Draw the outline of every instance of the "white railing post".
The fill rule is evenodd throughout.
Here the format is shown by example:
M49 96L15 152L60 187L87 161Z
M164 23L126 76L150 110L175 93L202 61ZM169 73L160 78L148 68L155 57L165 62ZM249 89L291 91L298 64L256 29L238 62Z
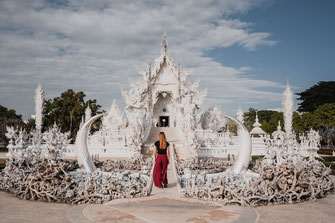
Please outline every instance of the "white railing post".
M174 149L174 145L171 145L171 149L170 158L172 162L171 163L173 171L175 177L177 182L176 183L179 196L180 194L181 188L181 184L179 176L177 172L176 166L176 162L177 162Z

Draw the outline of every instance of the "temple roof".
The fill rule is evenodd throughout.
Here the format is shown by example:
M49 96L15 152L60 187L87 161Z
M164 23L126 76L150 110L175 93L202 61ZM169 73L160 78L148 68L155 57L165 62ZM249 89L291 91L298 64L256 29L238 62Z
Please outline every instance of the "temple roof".
M124 98L128 108L130 107L135 108L140 108L144 107L147 102L147 98L149 94L149 86L157 83L161 86L163 85L165 86L170 84L174 86L178 86L179 91L176 95L177 97L182 98L188 94L192 95L192 102L196 104L199 108L202 105L204 98L207 94L207 90L201 91L198 90L199 83L186 80L190 73L186 70L182 70L180 65L175 65L168 55L168 46L166 34L165 33L161 45L161 54L156 58L153 66L149 65L146 71L139 72L143 77L143 79L138 81L130 81L131 89L128 91L122 90L122 95ZM170 76L164 76L166 75L172 75Z
M161 52L160 56L155 59L155 62L151 71L152 71L151 75L151 79L154 80L158 78L158 75L160 71L164 64L165 64L170 68L172 72L178 80L179 76L178 78L179 75L183 75L183 72L180 71L180 66L176 66L171 58L169 57L168 52L168 46L166 33L164 33L164 36L161 45Z
M250 134L253 135L263 135L267 134L261 129L261 124L259 123L258 114L256 111L256 120L254 124L253 125L254 128L251 130Z

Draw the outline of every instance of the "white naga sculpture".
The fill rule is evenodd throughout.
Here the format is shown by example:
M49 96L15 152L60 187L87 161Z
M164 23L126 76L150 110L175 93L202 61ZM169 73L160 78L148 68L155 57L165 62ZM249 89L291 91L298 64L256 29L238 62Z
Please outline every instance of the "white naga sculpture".
M93 122L99 118L103 116L103 114L99 114L87 120L78 131L75 143L76 143L76 148L77 158L79 166L84 168L88 173L93 173L96 169L96 168L92 160L88 150L87 143L87 139L88 133Z
M251 153L251 141L249 133L245 125L241 122L235 118L228 115L223 114L223 116L233 121L238 127L238 132L241 139L240 149L236 160L232 168L232 172L237 173L247 169L250 161Z

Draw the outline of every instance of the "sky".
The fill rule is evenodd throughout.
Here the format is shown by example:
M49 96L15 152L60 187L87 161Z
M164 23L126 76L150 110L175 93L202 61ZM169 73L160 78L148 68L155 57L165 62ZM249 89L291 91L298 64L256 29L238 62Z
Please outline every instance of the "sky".
M252 107L259 110L281 108L282 93L288 81L294 93L303 91L320 81L335 80L335 46L333 42L335 38L335 2L330 0L311 1L307 0L241 0L175 1L139 0L135 1L87 0L0 0L0 105L14 109L27 120L34 112L34 92L40 80L47 99L53 98L69 88L86 93L86 99L96 99L106 111L115 99L120 105L124 106L121 89L129 89L129 80L142 78L137 72L145 69L149 62L153 63L155 58L159 56L163 32L167 33L168 51L173 60L192 73L190 80L200 80L199 88L209 90L204 105L204 109L216 104L226 113L235 114L239 106L245 111Z

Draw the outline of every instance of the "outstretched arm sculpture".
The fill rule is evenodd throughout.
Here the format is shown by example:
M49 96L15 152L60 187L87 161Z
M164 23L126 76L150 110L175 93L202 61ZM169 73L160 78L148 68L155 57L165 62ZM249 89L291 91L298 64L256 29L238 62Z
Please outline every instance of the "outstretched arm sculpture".
M103 116L103 114L99 114L91 118L86 122L84 124L79 130L77 134L75 143L77 158L78 163L80 167L85 169L87 173L91 173L95 171L97 169L96 168L90 156L87 145L87 139L88 133L93 122L99 118Z
M251 153L251 141L249 133L245 125L235 118L225 114L222 115L236 123L238 128L238 132L240 136L241 143L239 152L232 168L232 172L236 173L240 173L242 170L246 170L248 167L250 161Z

